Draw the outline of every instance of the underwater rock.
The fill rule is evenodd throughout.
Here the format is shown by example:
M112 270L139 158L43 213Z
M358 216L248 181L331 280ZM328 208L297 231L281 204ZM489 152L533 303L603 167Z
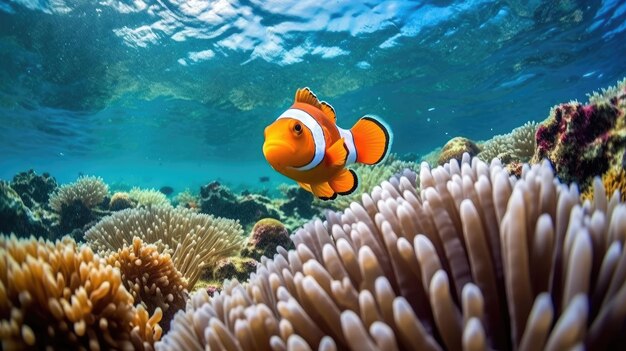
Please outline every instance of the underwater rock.
M264 256L270 258L274 256L277 247L281 246L286 249L292 248L293 244L290 239L288 229L279 221L272 218L265 218L258 221L254 226L248 238L246 246L242 251L241 255L259 260Z
M281 189L285 198L286 198L285 202L279 205L279 209L287 216L295 216L309 219L322 213L318 208L313 207L314 196L309 192L298 186L288 186Z
M20 196L25 205L31 208L37 203L42 205L46 205L52 192L57 188L57 181L47 173L43 173L42 175L37 175L33 169L26 172L21 172L14 176L10 185Z
M22 237L29 236L33 234L48 238L50 233L48 228L38 216L26 206L16 191L10 187L8 183L4 181L0 181L0 233L8 234L13 233Z
M280 215L278 211L272 207L271 199L257 194L249 194L241 196L236 195L230 189L215 181L201 187L200 194L200 207L202 212L216 216L239 220L242 226L247 227L251 225L262 218L270 217L271 218L280 219Z
M451 160L451 159L455 159L460 162L462 157L463 153L467 153L472 157L479 153L480 149L478 147L474 142L467 138L463 137L455 137L448 141L443 147L439 156L438 160L438 164L442 165Z
M55 227L55 238L59 238L66 234L69 235L77 241L83 241L84 233L101 219L111 213L107 211L88 207L81 200L77 199L70 203L62 205L59 215L59 221L58 226Z
M546 158L552 162L559 178L566 183L577 182L582 189L586 189L594 176L602 175L612 166L620 166L626 144L626 79L618 83L617 87L607 89L601 94L592 95L588 104L584 105L578 102L566 103L553 107L548 118L540 124L536 134L537 147L531 163L537 163Z
M240 281L246 281L250 274L256 271L256 268L258 263L255 259L248 257L243 257L233 256L219 261L216 268L212 273L214 279L221 282L228 279L229 280L235 278Z
M626 169L617 167L611 167L607 172L603 174L601 179L597 178L596 182L599 181L603 186L605 190L605 194L602 195L610 198L614 193L615 191L619 191L621 201L626 203ZM594 196L597 196L594 193L594 186L589 186L585 192L581 196L582 199L594 200Z

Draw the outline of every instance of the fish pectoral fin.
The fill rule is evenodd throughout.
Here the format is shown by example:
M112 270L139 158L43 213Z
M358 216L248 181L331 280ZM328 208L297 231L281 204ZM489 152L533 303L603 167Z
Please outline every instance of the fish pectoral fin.
M309 192L312 192L311 185L305 183L297 182L300 187Z
M347 195L353 193L358 187L358 178L356 174L353 170L345 169L342 172L329 181L331 188L340 195Z
M348 155L348 149L343 138L341 138L328 148L326 152L326 161L328 166L333 167L343 167L346 163Z
M298 89L296 92L295 98L295 102L298 102L308 104L318 108L322 108L320 102L314 93L307 87L304 88Z
M334 109L330 104L325 101L323 101L319 104L321 104L321 109L325 115L331 119L332 121L336 122L336 114Z
M321 199L322 200L331 200L336 198L337 194L327 182L322 182L324 183L311 184L312 193L317 197Z

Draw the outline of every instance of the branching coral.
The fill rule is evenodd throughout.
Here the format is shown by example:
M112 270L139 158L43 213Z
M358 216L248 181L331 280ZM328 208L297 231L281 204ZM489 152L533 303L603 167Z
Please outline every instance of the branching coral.
M176 270L169 254L159 252L156 246L144 244L140 238L135 237L131 245L122 248L106 257L106 262L120 270L123 283L134 299L135 303L140 303L144 305L149 313L153 313L159 307L163 314L160 324L164 331L169 330L169 324L175 312L185 307L187 292L187 280Z
M64 206L68 206L77 201L81 203L87 208L93 208L102 202L108 193L108 186L106 185L101 177L87 176L81 176L76 182L59 187L49 198L49 205L56 213L61 213Z
M518 162L528 162L534 154L536 145L535 134L538 126L536 122L530 121L520 127L513 129L511 133L495 136L481 145L482 151L476 156L486 162L490 162L494 158L499 158L503 163Z
M157 190L153 189L142 189L137 187L133 187L128 193L129 198L137 204L137 206L149 207L150 206L172 206L166 195Z
M155 346L157 350L202 350L206 345L215 350L295 349L306 350L472 350L489 349L550 350L579 348L596 349L623 349L626 291L626 252L623 248L626 230L626 206L613 196L610 200L601 197L581 205L576 187L568 187L556 181L549 163L524 168L520 179L510 177L497 160L490 166L475 158L469 162L469 157L460 165L455 161L432 170L424 163L420 172L420 192L415 187L415 174L405 173L406 177L394 177L363 197L362 204L353 203L342 213L330 213L324 223L318 220L307 224L292 237L297 249L288 251L279 249L273 260L264 260L245 286L234 281L226 284L223 291L210 299L205 290L195 294L185 312L176 315L170 332Z
M56 243L40 240L0 236L0 316L0 340L3 350L42 349L76 350L81 349L114 349L135 350L152 349L153 342L161 337L161 329L158 324L162 312L158 309L151 317L142 306L133 307L133 298L123 285L119 271L101 260L87 246L77 247L75 242L67 238Z
M212 270L220 259L231 256L240 251L243 245L243 231L238 222L231 220L193 212L183 208L173 208L169 206L154 206L149 208L131 209L123 210L103 219L97 224L85 233L86 240L95 249L102 253L107 253L118 250L132 243L135 236L147 243L155 244L161 253L170 253L175 267L187 279L189 289L192 289L203 270L208 269Z

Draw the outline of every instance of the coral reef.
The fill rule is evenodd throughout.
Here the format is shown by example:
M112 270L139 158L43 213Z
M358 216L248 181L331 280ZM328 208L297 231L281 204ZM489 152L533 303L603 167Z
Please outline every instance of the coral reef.
M287 228L278 220L271 218L265 218L258 221L254 226L247 240L246 247L242 250L241 255L255 259L260 260L262 256L271 257L276 253L276 249L279 245L286 249L290 249L292 245Z
M216 181L215 181L201 187L200 194L200 207L202 212L217 216L230 218L239 220L243 227L247 228L259 220L267 217L280 219L280 214L272 205L270 199L264 196L255 194L239 195L234 194L231 190Z
M468 138L462 137L454 137L445 144L442 149L437 162L440 166L448 162L452 159L461 160L463 154L467 153L471 156L475 156L480 150L476 144Z
M554 171L547 162L525 167L520 178L510 177L497 159L490 166L475 158L465 157L460 165L456 160L432 170L424 163L419 175L420 191L416 187L416 174L409 172L385 182L341 213L328 213L326 223L315 219L291 236L297 249L288 251L280 249L273 259L265 259L244 286L233 280L226 283L222 292L210 299L205 289L193 294L186 310L176 315L169 331L154 347L158 350L200 350L206 347L222 350L288 349L317 350L413 349L442 350L519 349L523 350L590 349L623 349L626 311L622 306L626 298L626 261L623 247L626 230L626 205L616 197L596 197L593 202L580 203L578 188L565 186L554 178Z
M185 307L187 294L187 282L176 269L169 254L159 252L156 246L143 243L140 238L134 237L132 244L112 253L106 257L106 262L120 270L122 282L133 297L135 304L140 303L145 307L149 314L153 314L158 307L162 312L162 318L159 324L165 333L169 328L169 324L174 314Z
M193 289L196 282L204 270L212 271L219 260L237 254L243 246L243 232L241 226L235 221L204 214L199 214L183 208L174 208L170 206L153 206L146 208L128 209L117 212L110 216L104 218L84 234L89 245L100 253L104 255L132 244L135 236L139 238L146 243L156 245L159 253L169 253L176 268L187 280L189 289Z
M126 209L135 207L136 205L127 192L115 192L111 197L109 201L109 210L114 211L118 211Z
M190 209L194 209L194 210L198 209L199 200L198 196L194 195L189 189L185 189L184 191L177 194L174 198L173 202L175 206L179 206Z
M64 207L69 206L77 202L83 205L85 208L90 209L102 203L108 193L108 186L106 185L101 177L83 176L78 178L76 182L69 184L63 185L56 190L49 198L49 206L57 213L62 214Z
M498 158L505 164L515 163L519 164L530 161L535 152L536 144L535 134L537 129L538 124L532 120L517 128L513 129L510 133L496 136L480 145L481 150L477 157L486 162L490 162L494 158Z
M51 209L59 215L59 224L55 231L59 237L65 234L69 234L77 240L82 240L83 235L85 230L107 213L97 212L95 207L103 203L108 193L108 187L100 177L84 176L80 176L76 182L69 184L63 185L55 190L50 196L48 203Z
M13 233L19 236L29 236L33 233L43 237L49 237L50 231L47 225L37 216L23 203L22 199L14 189L6 182L0 180L0 233L8 234Z
M605 194L597 196L611 196L617 191L622 202L626 202L626 170L623 168L612 167L604 174L602 176L601 181L597 176L595 182L600 182L605 190ZM586 191L582 195L582 199L593 200L595 195L594 190L598 188L598 185L588 187Z
M98 349L151 350L154 342L161 337L161 329L158 324L162 312L157 309L151 317L142 306L134 307L132 296L123 285L119 271L101 260L87 246L78 247L74 241L68 238L54 243L48 241L0 236L0 287L0 340L3 350L36 349L56 349L63 350Z
M255 272L257 266L257 262L255 259L248 257L241 257L235 256L219 261L213 273L213 279L218 282L222 282L229 279L236 279L244 281L249 277L251 273ZM220 289L221 287L215 287Z
M565 182L577 182L582 189L587 188L594 176L600 175L606 172L610 167L621 166L622 157L626 146L626 79L618 82L617 86L591 96L588 104L584 105L578 102L571 102L553 107L548 118L540 124L536 134L537 146L536 151L531 162L538 162L545 158L549 159L553 164L560 179Z
M42 175L37 175L32 169L26 172L21 172L14 176L10 185L20 196L27 207L31 208L37 204L47 204L51 193L57 188L56 180L47 173L43 173Z
M157 190L153 189L142 189L138 187L133 187L128 193L129 198L139 207L162 206L171 206L170 202L165 194Z

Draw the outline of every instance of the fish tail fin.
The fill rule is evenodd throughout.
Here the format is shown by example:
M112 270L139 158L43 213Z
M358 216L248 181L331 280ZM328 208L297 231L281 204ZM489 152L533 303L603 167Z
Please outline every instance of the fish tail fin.
M356 122L356 124L350 129L353 136L357 157L356 162L371 165L382 162L386 158L390 151L393 139L393 135L387 124L377 117L368 116L364 116Z

